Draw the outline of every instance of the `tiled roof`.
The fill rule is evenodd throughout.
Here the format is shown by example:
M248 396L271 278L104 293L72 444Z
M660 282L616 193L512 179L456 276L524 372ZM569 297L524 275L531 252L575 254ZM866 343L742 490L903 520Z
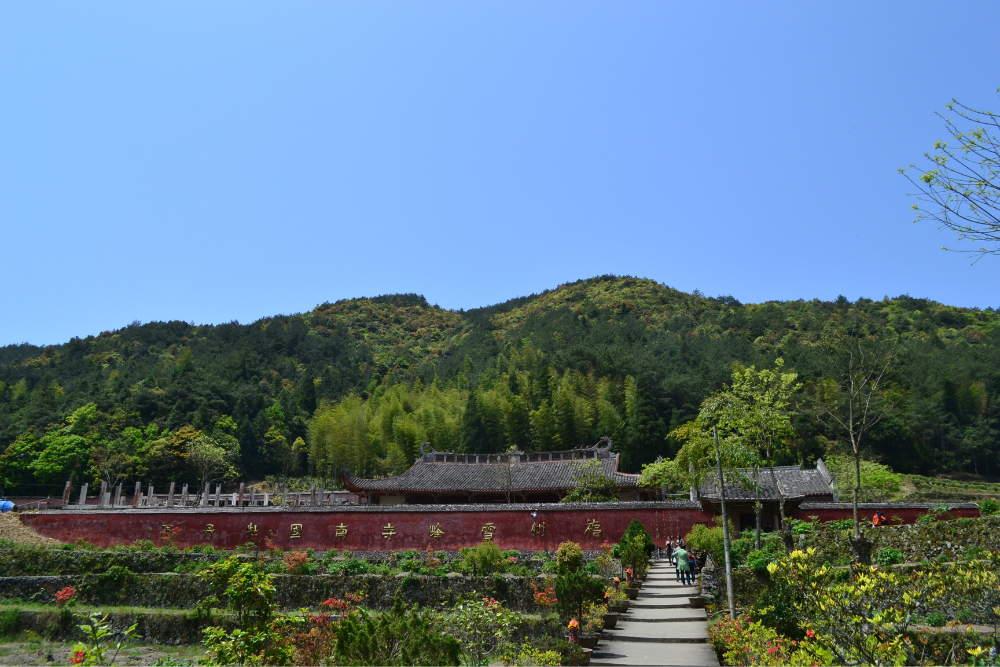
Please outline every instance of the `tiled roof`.
M820 496L833 496L834 491L828 478L818 469L803 469L799 466L775 466L774 473L777 483L786 500ZM727 474L726 491L726 500L755 500L753 485L737 479L732 479ZM760 487L758 498L762 500L779 500L779 495L771 478L770 472L766 467L757 472L757 481ZM699 493L702 498L714 500L719 498L717 475L712 474L708 476L699 489ZM753 474L750 470L740 469L740 475L753 480Z
M587 460L598 460L601 472L622 487L637 488L639 476L618 472L619 457L615 454L605 454L606 450L589 448L585 449L527 455L517 452L510 456L502 455L498 463L496 455L466 455L447 453L435 453L422 456L411 468L401 475L378 479L362 479L343 472L344 486L353 491L431 492L491 492L564 491L577 487L576 480L580 466Z

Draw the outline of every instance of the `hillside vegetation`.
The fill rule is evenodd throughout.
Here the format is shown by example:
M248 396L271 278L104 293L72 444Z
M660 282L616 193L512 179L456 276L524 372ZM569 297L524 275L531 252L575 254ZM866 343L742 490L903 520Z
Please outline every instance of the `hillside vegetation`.
M878 319L905 335L907 351L892 380L901 402L874 434L868 456L906 474L996 477L1000 460L996 415L992 412L1000 386L1000 313L960 308L905 296L881 300L792 301L743 304L733 298L687 294L646 279L606 276L564 285L543 293L476 310L450 312L411 294L344 300L301 314L266 318L250 324L192 325L181 321L138 324L53 346L15 345L0 350L0 470L7 492L29 493L70 479L198 482L200 478L258 478L307 474L335 480L342 465L364 475L392 474L408 467L424 439L438 449L476 452L556 449L591 444L604 434L613 438L628 471L677 450L666 434L696 416L700 402L729 379L735 364L770 368L778 357L807 384L823 379L827 360L818 343L823 334L859 312ZM789 463L810 462L839 446L804 410L786 454Z

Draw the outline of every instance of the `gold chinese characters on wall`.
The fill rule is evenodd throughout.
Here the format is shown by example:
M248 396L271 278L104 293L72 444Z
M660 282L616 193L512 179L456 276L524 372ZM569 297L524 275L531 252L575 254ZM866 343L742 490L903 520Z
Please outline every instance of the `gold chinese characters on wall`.
M531 528L531 534L534 536L545 536L546 532L546 526L545 522L534 523L533 521Z
M430 529L430 536L436 539L440 539L444 537L445 533L441 528L440 522L436 524L431 526Z
M258 533L258 526L253 523L248 523L246 531L249 538L257 537Z
M585 530L585 534L592 536L590 537L599 538L601 535L601 522L598 520L589 519L587 522Z
M296 524L291 524L290 529L290 539L300 539L302 536L302 524Z
M492 541L496 528L493 522L488 522L482 527L481 532L482 532L484 541Z
M342 538L347 536L348 532L348 527L342 523L335 527L335 537Z
M382 532L382 535L386 540L391 541L392 537L396 535L396 531L391 523L387 523Z

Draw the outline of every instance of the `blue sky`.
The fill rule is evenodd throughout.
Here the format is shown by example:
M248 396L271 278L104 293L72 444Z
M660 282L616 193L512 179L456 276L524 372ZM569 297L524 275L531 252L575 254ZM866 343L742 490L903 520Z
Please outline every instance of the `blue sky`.
M474 308L607 272L648 277L683 290L737 296L742 302L909 294L964 306L999 306L1000 258L979 261L939 250L954 239L928 224L913 225L907 183L896 173L944 136L937 112L952 98L996 110L1000 80L1000 2L951 4L924 2L756 3L606 2L343 3L63 2L0 4L0 251L3 257L0 343L55 343L140 321L179 319L210 324L307 310L324 301L394 292L417 292L447 308Z

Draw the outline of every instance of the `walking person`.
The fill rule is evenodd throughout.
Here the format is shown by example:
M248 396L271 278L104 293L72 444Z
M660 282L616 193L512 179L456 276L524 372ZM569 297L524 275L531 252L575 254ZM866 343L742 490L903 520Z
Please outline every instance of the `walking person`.
M678 581L692 586L692 580L690 566L688 559L689 553L682 547L680 547L674 552L677 559L677 567Z

